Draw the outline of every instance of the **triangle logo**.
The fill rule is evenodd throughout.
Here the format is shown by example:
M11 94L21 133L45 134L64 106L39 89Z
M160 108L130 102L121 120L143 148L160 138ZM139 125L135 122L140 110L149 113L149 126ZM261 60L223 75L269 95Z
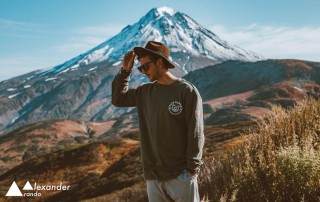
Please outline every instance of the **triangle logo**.
M7 196L23 196L19 188L15 182L16 181L14 181L8 191L6 195Z
M28 180L23 189L24 190L33 190L33 188Z

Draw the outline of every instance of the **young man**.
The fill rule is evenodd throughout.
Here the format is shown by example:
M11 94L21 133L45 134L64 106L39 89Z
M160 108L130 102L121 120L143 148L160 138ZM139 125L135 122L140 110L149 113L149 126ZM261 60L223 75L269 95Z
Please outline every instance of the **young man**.
M118 74L114 79L112 85L112 104L118 107L137 107L139 123L141 152L144 176L147 182L147 191L149 200L153 202L162 201L200 201L199 198L197 178L202 163L202 150L204 142L202 100L198 91L192 84L171 74L167 69L175 67L169 59L170 51L168 47L161 43L153 41L149 41L145 47L135 47L133 51L129 51L124 57L123 62L123 66ZM136 89L129 89L130 74L134 64L134 60L137 55L141 64L138 68L140 72L146 75L149 79L151 83L141 85Z

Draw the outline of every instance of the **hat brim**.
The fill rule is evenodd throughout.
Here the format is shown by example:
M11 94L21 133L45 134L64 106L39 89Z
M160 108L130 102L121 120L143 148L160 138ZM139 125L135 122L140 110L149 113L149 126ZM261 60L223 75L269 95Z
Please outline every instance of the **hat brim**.
M141 47L135 47L134 50L135 53L138 57L139 58L142 56L148 55L152 54L150 55L156 55L160 57L165 60L168 66L168 68L175 68L175 66L168 58L161 54L157 52ZM140 67L142 66L138 67L138 68L142 68Z

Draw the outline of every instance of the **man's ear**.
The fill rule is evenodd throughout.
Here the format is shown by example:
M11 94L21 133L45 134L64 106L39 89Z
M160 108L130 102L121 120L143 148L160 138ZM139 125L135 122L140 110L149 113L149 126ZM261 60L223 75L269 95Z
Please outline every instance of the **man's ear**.
M159 67L164 67L164 62L162 58L158 58L156 62Z

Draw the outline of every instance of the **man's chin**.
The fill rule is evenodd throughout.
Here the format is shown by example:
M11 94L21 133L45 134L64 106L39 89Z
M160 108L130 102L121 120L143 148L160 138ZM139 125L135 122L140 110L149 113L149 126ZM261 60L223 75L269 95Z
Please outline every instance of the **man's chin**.
M150 82L154 82L156 80L154 78L150 77L148 77L148 78Z

